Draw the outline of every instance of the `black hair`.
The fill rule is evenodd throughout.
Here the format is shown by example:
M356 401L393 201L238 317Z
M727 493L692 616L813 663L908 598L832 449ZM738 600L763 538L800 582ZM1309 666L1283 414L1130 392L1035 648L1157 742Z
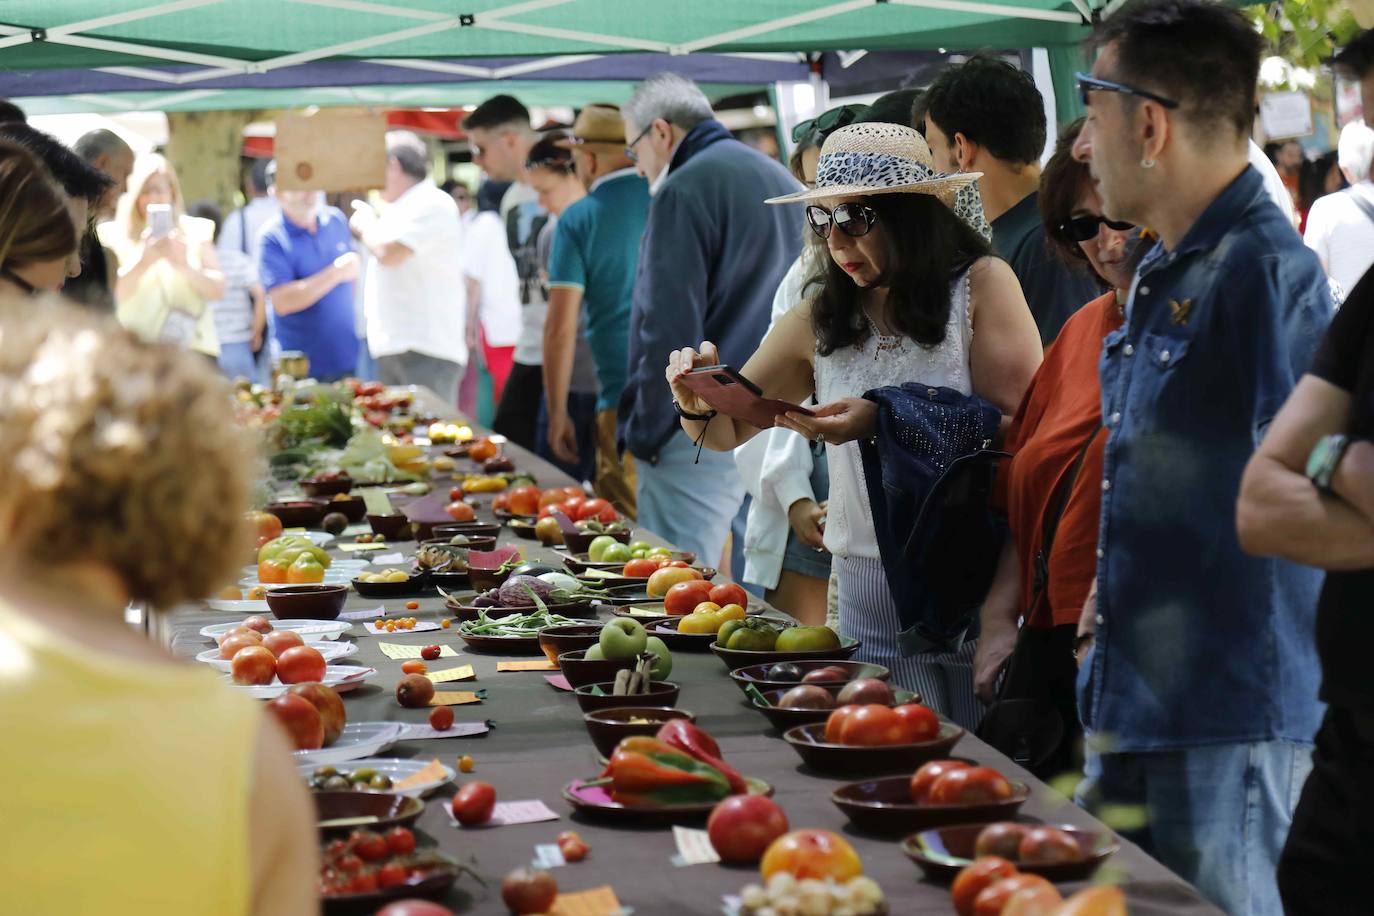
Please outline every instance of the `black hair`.
M1338 151L1330 151L1312 160L1304 160L1300 166L1299 177L1299 206L1301 210L1308 210L1317 199L1327 194L1326 185L1327 178L1334 169L1340 177L1340 186L1338 190L1349 186L1338 166Z
M891 323L897 331L930 348L943 342L951 306L949 293L951 281L979 259L991 253L989 242L932 195L893 193L867 196L862 202L877 212L877 225L887 246L886 273L878 282L887 288ZM821 288L812 305L812 325L817 338L817 352L823 356L863 341L870 332L859 302L859 288L827 252L818 278L811 279Z
M487 180L483 182L479 187L475 196L475 201L479 212L499 212L501 202L506 192L511 186L511 182Z
M1331 63L1342 75L1355 80L1361 80L1374 64L1374 29L1363 30L1333 56Z
M914 127L914 114L917 109L917 104L926 91L919 89L901 89L880 96L857 118L855 123L892 123L907 127Z
M22 122L0 121L0 136L10 140L29 151L42 162L69 197L84 199L92 205L96 205L107 190L114 187L114 181L55 138Z
M0 122L8 122L27 123L27 117L22 108L6 99L0 99Z
M518 123L526 128L530 128L530 115L528 109L514 97L507 95L497 95L483 102L470 114L463 119L461 125L466 132L475 129L492 129L511 124Z
M1098 28L1093 41L1099 47L1114 45L1118 62L1115 79L1135 87L1150 90L1179 103L1179 115L1212 134L1221 125L1230 125L1237 135L1249 136L1256 108L1256 88L1263 40L1243 12L1212 0L1131 0Z
M451 196L454 190L461 187L469 198L473 197L471 191L467 184L452 178L448 178L440 185L440 189Z
M574 167L571 150L558 146L557 142L568 140L568 134L560 130L546 132L530 149L526 158L526 169L545 168L571 174Z
M248 176L249 182L254 191L260 194L267 194L271 183L268 173L275 160L253 159L248 170Z
M931 119L952 143L956 133L983 147L997 160L1025 165L1038 162L1046 144L1047 126L1042 97L1030 75L997 57L979 54L962 63L948 67L938 75L917 104L925 108L922 120Z
M191 205L187 211L189 216L205 219L211 222L214 228L212 240L217 242L222 226L222 212L216 204L208 200L199 200Z

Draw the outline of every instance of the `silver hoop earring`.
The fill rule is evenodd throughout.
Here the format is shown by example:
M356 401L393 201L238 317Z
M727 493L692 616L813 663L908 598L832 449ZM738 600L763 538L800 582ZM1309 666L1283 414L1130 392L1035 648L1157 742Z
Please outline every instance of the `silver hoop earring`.
M1142 169L1152 169L1156 164L1155 160L1146 158L1141 160L1140 165Z

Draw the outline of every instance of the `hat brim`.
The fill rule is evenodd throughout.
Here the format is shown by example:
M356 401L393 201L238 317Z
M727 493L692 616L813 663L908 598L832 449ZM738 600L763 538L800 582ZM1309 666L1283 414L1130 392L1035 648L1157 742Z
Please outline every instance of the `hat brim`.
M589 140L573 137L554 141L554 145L560 148L571 150L582 150L588 152L618 152L623 154L626 145L624 142Z
M935 196L947 205L952 205L959 190L983 177L981 172L969 172L946 175L936 178L894 186L835 185L809 189L791 194L767 199L764 203L776 205L809 202L826 198L900 193L913 194L926 194Z

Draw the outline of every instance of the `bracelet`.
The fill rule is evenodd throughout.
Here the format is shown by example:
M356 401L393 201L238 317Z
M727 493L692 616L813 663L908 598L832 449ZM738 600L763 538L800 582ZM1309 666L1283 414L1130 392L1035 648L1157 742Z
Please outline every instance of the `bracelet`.
M694 421L708 421L712 419L717 415L717 411L712 410L707 413L694 413L684 410L675 397L672 402L675 411L681 418Z
M1321 493L1330 493L1331 480L1350 443L1348 436L1338 434L1322 436L1313 448L1309 456L1306 467L1306 476Z

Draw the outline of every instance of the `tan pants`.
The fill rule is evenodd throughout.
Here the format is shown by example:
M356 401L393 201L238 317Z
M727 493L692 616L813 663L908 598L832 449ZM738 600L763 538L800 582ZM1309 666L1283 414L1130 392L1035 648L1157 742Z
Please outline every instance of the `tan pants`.
M636 514L636 477L633 457L629 452L620 453L617 446L617 412L614 408L598 412L596 419L596 463L594 489L597 495L611 502L619 512L633 519Z

